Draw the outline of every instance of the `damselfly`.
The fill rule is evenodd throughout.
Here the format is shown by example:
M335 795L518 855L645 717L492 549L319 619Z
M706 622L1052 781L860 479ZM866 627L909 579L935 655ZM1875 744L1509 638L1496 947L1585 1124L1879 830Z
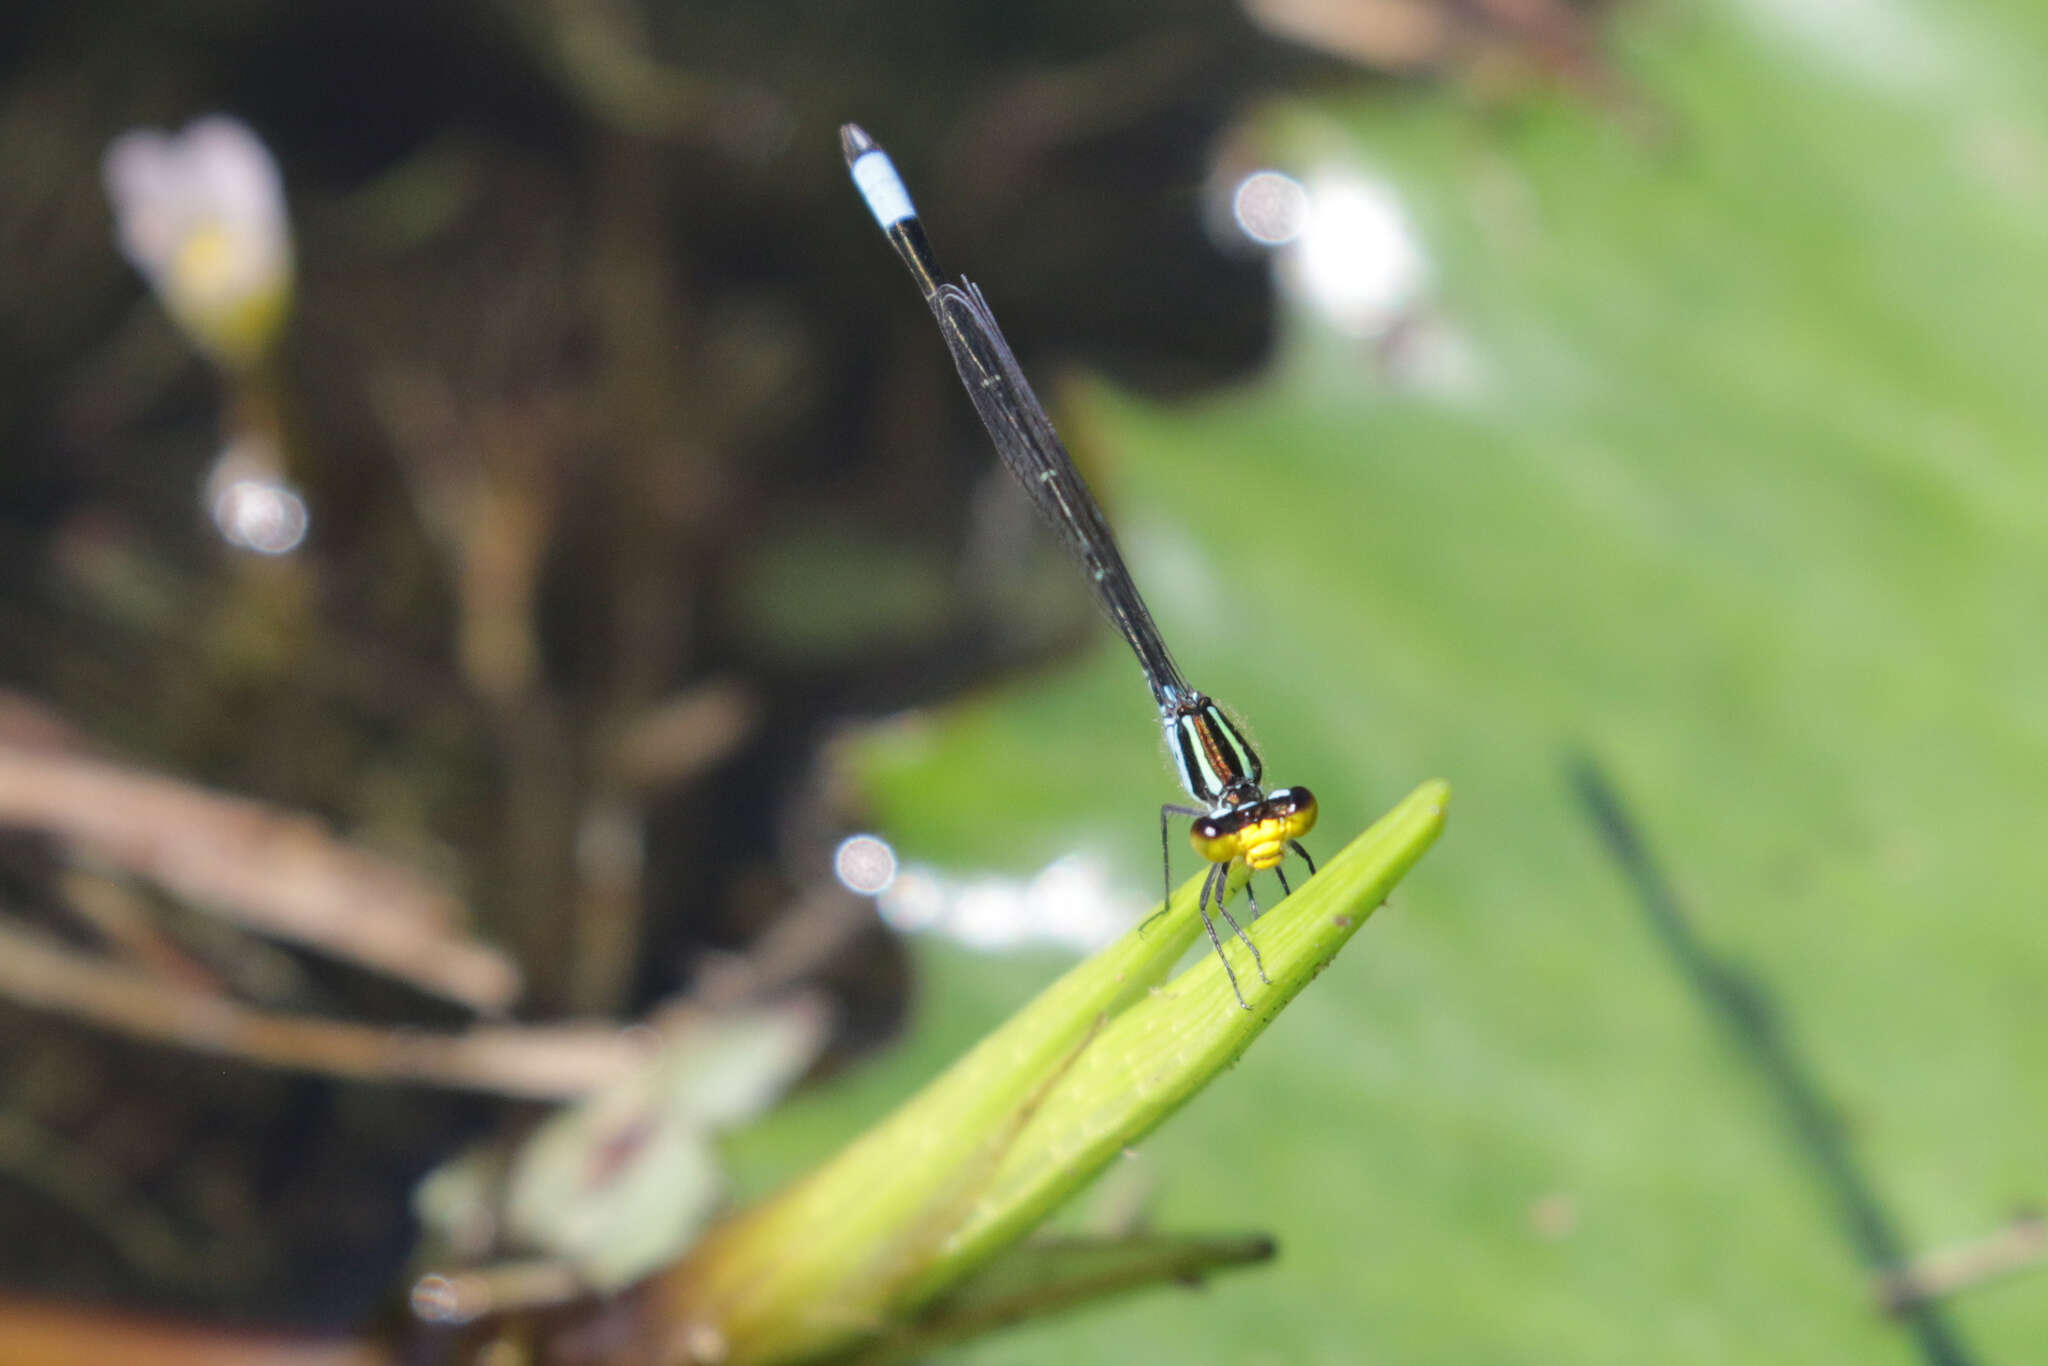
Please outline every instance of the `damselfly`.
M1262 981L1267 980L1257 946L1226 908L1230 870L1240 862L1250 871L1273 870L1287 890L1282 861L1290 848L1316 871L1299 838L1313 827L1317 814L1315 798L1304 786L1264 790L1260 758L1240 730L1211 698L1186 684L1128 571L1105 519L1031 389L982 294L972 283L943 281L916 211L888 155L856 124L841 128L841 143L853 180L932 309L961 380L1002 459L1086 571L1104 610L1128 641L1147 677L1183 788L1201 806L1165 805L1161 808L1162 873L1170 900L1169 819L1176 815L1193 817L1189 836L1194 849L1212 865L1199 894L1198 909L1240 1004L1249 1010L1210 913L1212 906L1250 951ZM1255 917L1259 910L1248 879L1245 886Z

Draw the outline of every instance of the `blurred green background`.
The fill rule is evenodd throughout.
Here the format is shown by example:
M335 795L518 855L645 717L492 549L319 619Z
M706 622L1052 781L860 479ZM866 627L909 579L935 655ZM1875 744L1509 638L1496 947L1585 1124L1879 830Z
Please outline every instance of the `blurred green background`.
M52 700L133 761L294 808L445 874L530 975L529 1012L639 1018L827 881L831 840L862 825L947 873L1026 873L1075 848L1106 855L1136 910L1156 889L1154 809L1177 795L1129 652L1089 616L1069 565L1015 580L1016 630L964 572L967 511L995 470L914 296L842 178L831 125L856 116L896 151L947 265L980 281L1096 487L1185 672L1247 720L1274 781L1314 788L1328 852L1426 778L1452 783L1450 829L1376 920L1252 1051L1110 1179L1166 1231L1273 1233L1278 1262L995 1336L948 1359L997 1363L2023 1363L2048 1341L2041 1269L1962 1290L1912 1326L1877 1305L1872 1217L1902 1258L1974 1243L2048 1202L2048 840L2048 466L2048 12L2019 0L1411 5L1461 33L1427 60L1278 56L1223 4L1067 8L607 6L592 38L567 0L437 7L196 5L177 19L35 5L5 60L0 144L58 188L11 229L0 322L21 358L0 388L14 559L0 621L11 685ZM218 392L107 246L91 163L114 129L224 107L251 119L283 163L301 249L296 478L313 510L308 552L276 566L224 555L192 500L218 439ZM206 1308L353 1323L401 1274L409 1183L465 1133L522 1119L434 1112L404 1088L314 1098L233 1086L205 1103L265 1118L206 1158L239 1181L254 1150L304 1202L249 1206L275 1237ZM1050 980L1067 959L910 940L910 975L861 905L866 946L818 970L847 1021L829 1076L728 1147L741 1191L760 1194L838 1147ZM1373 177L1397 194L1427 271L1398 327L1361 339L1282 290L1266 366L1263 259L1193 249L1206 160ZM459 616L390 375L445 383L457 436L543 433L493 472L540 505L536 696L486 697L456 659ZM593 759L625 723L705 680L736 681L751 718L678 792L620 793ZM647 852L609 935L566 928L583 818L625 809ZM1610 782L1696 939L1645 913L1574 776ZM294 1007L417 1024L415 1004L322 978ZM113 608L64 576L102 552L135 572ZM695 80L603 55L617 16ZM192 1074L138 1085L124 1057L93 1085L180 1106ZM50 1212L0 1200L28 1276ZM343 1252L288 1255L343 1229L343 1199L366 1231Z
M1754 974L1910 1250L1980 1238L2040 1201L2048 1174L2048 937L2040 929L2048 682L2044 341L2048 132L2042 14L2024 5L1936 13L1873 5L1777 15L1698 6L1624 18L1617 65L1659 117L1642 137L1570 97L1483 110L1454 94L1279 104L1257 126L1283 167L1348 157L1399 187L1432 264L1435 305L1467 341L1478 373L1467 394L1431 399L1373 379L1359 346L1296 310L1274 373L1223 397L1162 408L1089 383L1060 388L1067 427L1113 461L1106 488L1182 667L1252 721L1273 779L1315 786L1327 846L1426 776L1454 783L1452 827L1381 918L1245 1060L1144 1146L1165 1227L1276 1233L1279 1265L989 1342L968 1361L1905 1362L1930 1358L1874 1307L1868 1272L1760 1068L1652 936L1573 793L1566 763L1581 752L1603 764L1684 897L1701 940ZM1148 804L1168 788L1134 668L1109 632L1084 667L955 706L935 728L871 743L865 761L899 846L924 860L1021 868L1073 844L1110 850L1133 887L1149 876ZM925 947L932 996L890 1082L905 1085L1031 992L1050 968ZM2048 1338L2039 1274L1968 1292L1949 1306L1957 1361L2027 1361ZM766 1174L841 1128L844 1110L822 1097L796 1106L756 1156Z

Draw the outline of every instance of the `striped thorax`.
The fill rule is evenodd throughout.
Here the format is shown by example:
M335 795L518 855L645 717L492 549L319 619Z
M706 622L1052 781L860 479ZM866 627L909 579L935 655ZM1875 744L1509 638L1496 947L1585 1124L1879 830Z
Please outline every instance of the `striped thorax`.
M1261 795L1262 765L1257 753L1235 725L1208 696L1193 692L1174 705L1162 718L1170 753L1184 789L1197 801L1209 806L1236 805Z

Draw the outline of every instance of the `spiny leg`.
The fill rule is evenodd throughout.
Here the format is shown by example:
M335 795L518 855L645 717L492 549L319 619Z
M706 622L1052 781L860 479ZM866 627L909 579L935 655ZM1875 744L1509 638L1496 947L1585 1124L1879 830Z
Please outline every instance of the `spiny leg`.
M1169 828L1170 818L1175 815L1191 817L1207 814L1201 809L1177 804L1163 804L1160 810L1160 821L1162 852L1162 906L1141 923L1141 929L1165 913L1170 905L1171 895Z
M1291 887L1286 878L1283 867L1276 864L1274 869L1275 873L1283 888L1283 895L1291 896Z
M1289 845L1292 850L1299 855L1308 866L1311 876L1315 875L1317 871L1315 863L1304 846L1297 840L1290 840Z
M1219 882L1216 900L1217 910L1252 954L1262 982L1271 984L1263 968L1262 958L1256 945L1229 912L1224 904L1224 896L1227 891L1227 878ZM1249 875L1245 885L1246 895L1252 906L1255 919L1259 913L1259 909L1252 893ZM1229 865L1217 865L1227 871Z
M1198 909L1215 951L1223 963L1229 981L1241 1007L1247 1011L1251 1009L1240 988L1213 921L1208 914L1207 906L1213 891L1216 895L1217 907L1222 910L1221 896L1222 878L1227 870L1227 864L1214 864L1205 877L1198 900Z

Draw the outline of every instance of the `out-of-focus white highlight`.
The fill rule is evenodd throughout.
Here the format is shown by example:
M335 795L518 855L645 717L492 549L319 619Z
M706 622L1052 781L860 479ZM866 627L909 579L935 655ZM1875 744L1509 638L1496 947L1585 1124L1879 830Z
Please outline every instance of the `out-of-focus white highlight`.
M179 134L140 128L116 136L103 155L102 173L121 250L152 287L172 317L202 346L230 365L250 365L269 347L290 299L292 244L281 174L271 154L249 128L235 119L215 114L195 121Z
M207 477L204 494L209 514L222 537L235 547L271 556L288 554L302 544L309 526L309 511L302 497L277 473L275 461L247 442L234 442L218 457Z
M1369 355L1385 379L1402 389L1446 399L1470 399L1482 389L1482 366L1464 339L1431 303L1432 264L1395 187L1352 163L1331 160L1298 180L1274 169L1218 176L1210 202L1211 226L1236 241L1272 251L1278 286L1306 311L1320 317L1344 335L1369 344Z
M1239 231L1252 242L1269 247L1291 243L1300 236L1308 220L1309 200L1307 191L1296 179L1274 170L1260 170L1244 177L1237 185L1231 197L1232 218Z
M1927 89L1964 75L1982 80L1986 61L1969 59L1958 33L1946 30L1928 16L1945 14L1939 7L1923 7L1906 0L1741 0L1736 9L1768 37L1795 47L1816 66L1830 67L1874 87L1903 93Z
M900 932L940 933L978 950L994 952L1047 943L1087 954L1109 942L1136 923L1138 911L1129 897L1119 894L1110 883L1108 861L1098 856L1079 854L1064 856L1027 880L988 876L957 878L917 865L906 866L877 903L884 920Z
M1279 268L1282 285L1346 333L1361 337L1379 337L1401 320L1421 298L1430 278L1427 259L1392 186L1350 168L1327 167L1312 174L1305 183L1306 217L1297 236L1282 256Z
M847 838L838 845L834 857L834 871L840 882L850 890L862 895L877 895L887 890L896 879L898 866L893 848L883 840L871 834L859 834Z

